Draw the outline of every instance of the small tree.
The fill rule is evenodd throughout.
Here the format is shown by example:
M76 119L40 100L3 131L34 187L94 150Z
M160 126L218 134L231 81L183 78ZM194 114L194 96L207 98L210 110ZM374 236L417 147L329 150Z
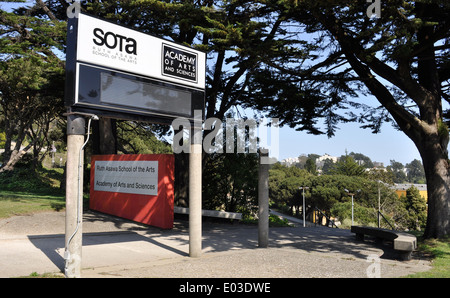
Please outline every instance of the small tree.
M426 224L427 210L426 202L424 198L420 195L419 190L413 186L406 190L406 197L403 197L404 201L405 209L407 210L406 219L406 224L408 229L416 230L420 230L424 228Z
M365 168L361 166L357 163L355 161L351 156L346 155L339 160L330 171L333 174L351 176L363 176L365 172Z
M391 165L387 167L388 171L392 172L394 177L394 182L397 183L403 183L408 180L404 171L404 165L400 162L394 161L396 160L390 160Z
M419 160L415 159L410 163L406 164L405 168L408 170L407 178L409 182L421 184L426 183L424 168L422 164Z
M310 173L315 175L316 174L317 174L316 164L315 159L309 158L308 158L305 165L305 169Z

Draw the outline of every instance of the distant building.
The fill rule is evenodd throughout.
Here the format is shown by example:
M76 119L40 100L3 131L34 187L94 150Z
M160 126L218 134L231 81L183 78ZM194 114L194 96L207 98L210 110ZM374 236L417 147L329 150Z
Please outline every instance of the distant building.
M427 185L425 184L395 184L393 187L393 188L398 196L399 197L402 195L406 196L406 190L413 186L417 188L418 189L421 196L425 198L426 201L428 197L427 190Z
M375 168L384 168L384 163L382 162L378 162L374 161L372 162Z
M325 154L321 156L316 159L316 164L317 162L326 161L324 160L329 159L333 161L333 163L336 163L338 161L338 157L331 156L327 154Z
M330 160L334 163L335 163L340 159L337 157L331 156L327 154L324 154L316 159L316 166L320 169L324 166L325 160L329 159ZM321 171L322 170L319 170L319 174Z
M287 158L282 160L280 163L285 166L288 166L289 167L294 165L300 162L299 158L297 157L292 158L291 156L291 158Z
M365 164L365 161L363 160L355 160L356 163L361 166Z

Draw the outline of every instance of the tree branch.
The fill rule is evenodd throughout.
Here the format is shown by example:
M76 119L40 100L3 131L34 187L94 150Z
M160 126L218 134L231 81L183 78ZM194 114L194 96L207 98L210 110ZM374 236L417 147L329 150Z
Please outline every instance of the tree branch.
M45 3L41 0L36 0L37 5L41 8L43 9L43 10L52 21L58 21L54 14L52 13Z

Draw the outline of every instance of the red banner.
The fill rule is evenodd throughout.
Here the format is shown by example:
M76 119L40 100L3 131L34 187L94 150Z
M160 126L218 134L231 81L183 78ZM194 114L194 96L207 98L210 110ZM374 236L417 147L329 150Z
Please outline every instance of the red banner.
M169 154L137 154L133 155L92 155L91 166L90 209L165 229L173 229L174 191L174 156Z

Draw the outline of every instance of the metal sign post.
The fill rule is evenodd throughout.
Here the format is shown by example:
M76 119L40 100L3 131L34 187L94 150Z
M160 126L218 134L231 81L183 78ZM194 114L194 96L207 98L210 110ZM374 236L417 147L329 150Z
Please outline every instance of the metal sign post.
M65 260L65 268L64 272L66 277L81 277L81 263L82 241L82 212L83 174L80 175L80 168L83 169L83 147L85 131L85 120L83 116L71 115L67 117L67 152L66 175L66 210L65 233L65 242L66 244L64 256Z
M200 119L194 122L192 129L191 144L191 150L189 154L189 207L190 211L189 216L189 253L190 257L200 257L202 249L202 173L202 128L201 113L200 115Z
M269 164L262 161L268 158L268 150L261 147L260 151L260 155L258 185L258 243L259 247L264 248L268 248L269 220Z

